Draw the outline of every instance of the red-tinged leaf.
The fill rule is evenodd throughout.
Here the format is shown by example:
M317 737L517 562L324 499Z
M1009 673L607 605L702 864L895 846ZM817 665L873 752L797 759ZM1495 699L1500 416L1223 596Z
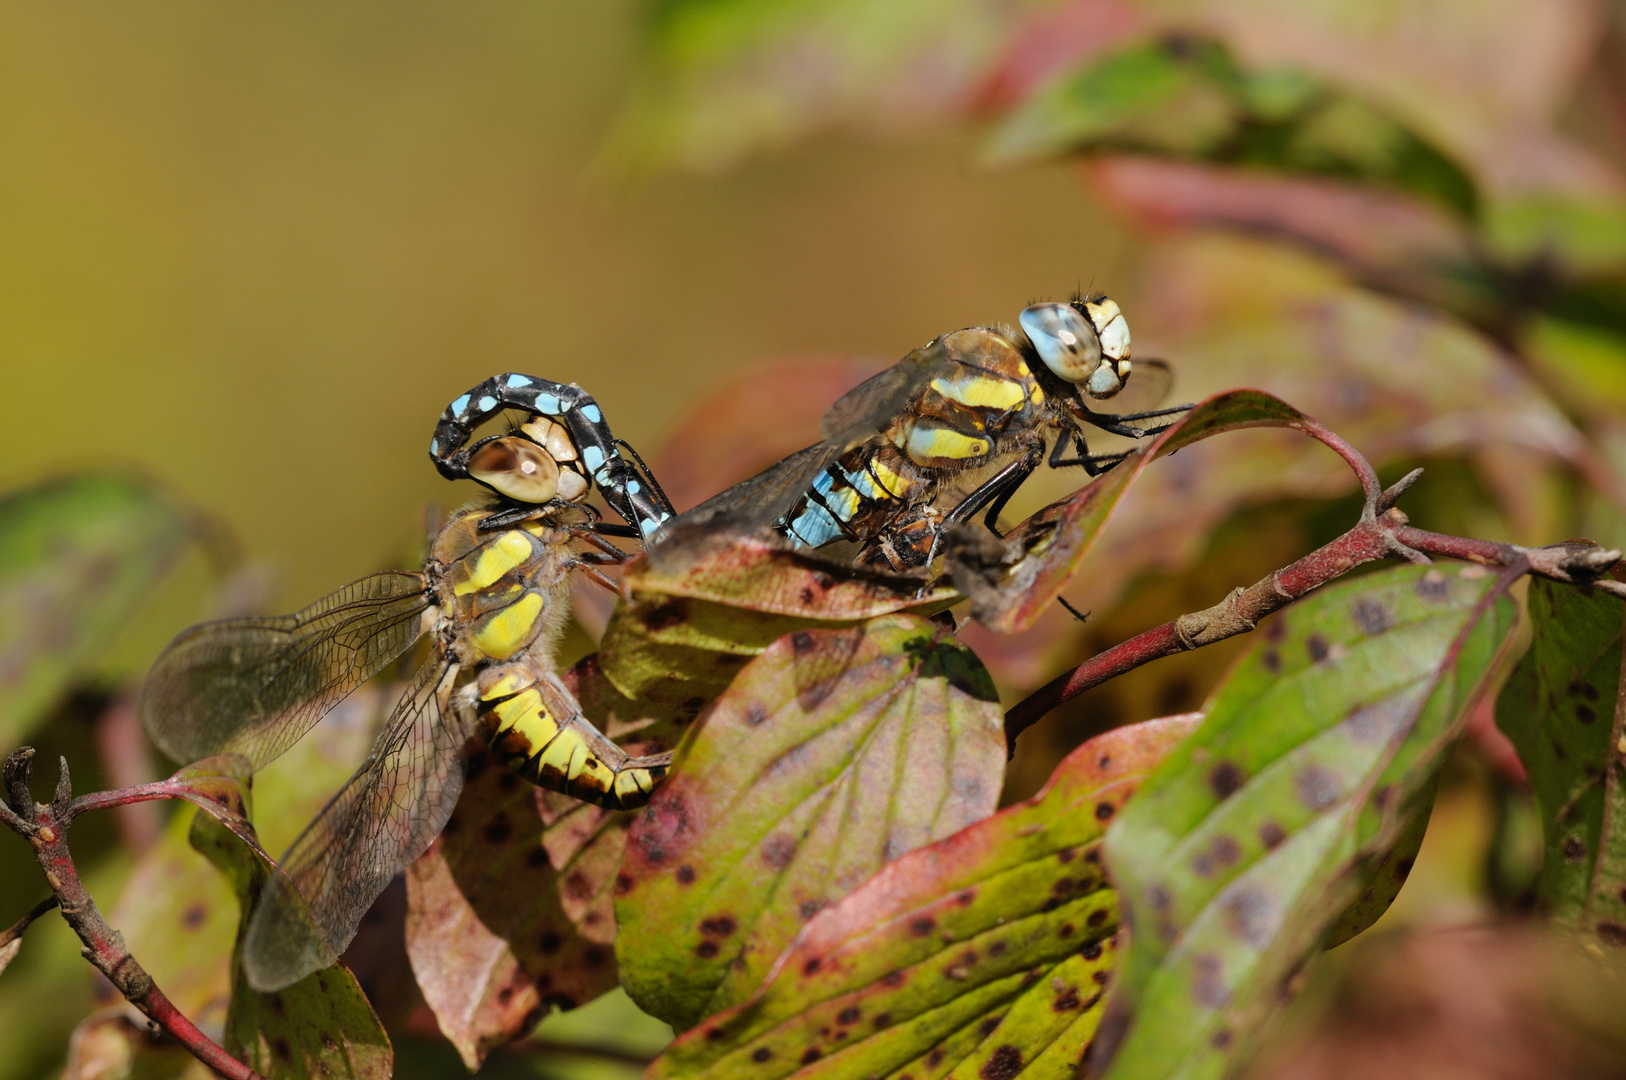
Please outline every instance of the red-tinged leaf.
M886 862L987 816L996 806L1005 756L997 694L978 660L933 623L905 616L889 616L852 629L800 631L781 640L745 668L681 747L676 766L634 825L616 887L617 949L625 988L645 1010L680 1027L741 1000L759 984L772 962L807 919L863 882Z
M194 818L190 841L233 883L242 913L237 944L232 956L230 1001L222 1044L227 1051L270 1080L387 1080L393 1073L393 1051L387 1036L355 978L339 964L315 972L279 992L258 992L249 987L241 963L242 934L272 868L261 852L251 848L213 818L198 813Z
M1519 750L1542 821L1546 851L1536 892L1555 923L1579 933L1585 940L1614 950L1626 945L1626 785L1621 784L1624 713L1620 693L1623 639L1623 603L1617 596L1533 579L1527 599L1534 631L1531 647L1510 678L1497 703L1497 721Z
M860 888L813 919L775 965L769 981L747 1002L707 1020L680 1038L651 1068L648 1080L873 1076L1072 1077L1100 1019L1103 989L1111 970L1118 905L1101 869L1100 844L1104 829L1141 779L1201 718L1186 715L1119 728L1090 741L1064 759L1039 795L888 864Z
M573 1008L616 986L615 956L609 946L583 937L562 905L559 879L542 841L543 825L532 786L482 752L472 755L458 805L441 836L408 870L407 950L420 987L441 1028L473 1071L491 1049L527 1034L552 1007Z
M1162 762L1108 832L1105 853L1133 929L1097 1044L1097 1071L1109 1077L1210 1077L1237 1066L1252 1046L1260 1026L1281 1003L1286 982L1313 957L1341 912L1349 908L1403 834L1411 813L1510 643L1518 612L1502 581L1478 567L1446 569L1410 566L1328 587L1273 617L1255 647L1213 696L1205 723Z
M1341 264L1354 278L1397 293L1478 315L1488 294L1468 288L1467 276L1477 261L1471 233L1460 219L1419 198L1342 180L1301 177L1258 170L1133 156L1106 155L1091 161L1087 173L1093 187L1113 206L1148 227L1224 227L1292 242Z
M810 554L787 550L752 536L676 536L662 543L655 558L641 557L628 564L622 579L632 599L618 606L606 629L598 656L603 673L628 697L697 709L722 691L750 659L787 634L813 626L841 626L899 611L930 613L950 605L959 595L948 589L923 590L920 580L852 570Z
M1136 38L1145 37L1153 24L1145 8L1118 0L1070 0L1066 3L1038 9L1012 35L1002 57L980 90L976 101L980 111L1003 110L1018 104L1058 74L1081 65Z
M990 629L1011 634L1026 628L1061 594L1131 483L1149 463L1214 434L1261 426L1298 427L1306 417L1284 402L1258 391L1240 390L1222 394L1201 403L1149 446L1137 452L1072 497L1042 509L1010 531L1002 541L982 531L964 528L950 535L948 568L958 588L971 599L974 616Z
M614 812L539 789L537 793L540 814L546 826L541 839L550 862L558 872L558 888L562 907L584 938L607 945L614 943L616 932L612 887L622 860L631 819L627 814ZM575 804L560 811L549 804L566 801Z
M185 766L171 777L152 786L169 797L190 802L222 824L263 857L269 859L261 846L257 833L249 819L249 796L253 767L248 758L235 754L223 754Z
M562 674L562 680L580 705L584 716L609 737L636 754L657 753L674 748L698 713L701 703L666 704L627 696L606 676L595 652L584 658ZM560 812L577 802L561 796Z

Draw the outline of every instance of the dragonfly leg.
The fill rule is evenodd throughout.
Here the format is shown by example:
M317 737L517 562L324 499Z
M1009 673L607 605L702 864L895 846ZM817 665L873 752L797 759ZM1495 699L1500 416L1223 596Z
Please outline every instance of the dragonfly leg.
M1083 467L1090 476L1099 476L1118 464L1127 457L1129 452L1099 455L1089 454L1086 440L1082 432L1065 428L1050 452L1047 463L1051 468ZM1071 458L1065 456L1069 442L1077 445L1079 453Z

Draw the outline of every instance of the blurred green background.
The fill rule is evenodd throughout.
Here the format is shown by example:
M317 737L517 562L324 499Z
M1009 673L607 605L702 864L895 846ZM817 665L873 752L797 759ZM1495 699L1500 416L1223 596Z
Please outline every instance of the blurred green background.
M1140 356L1168 357L1183 401L1242 385L1276 392L1346 435L1393 480L1417 464L1429 470L1402 503L1421 526L1524 543L1626 537L1626 3L1560 0L669 0L446 6L0 3L0 401L7 407L0 493L83 467L134 466L170 495L90 527L60 566L39 569L31 546L83 491L20 497L0 506L0 733L70 759L81 792L160 775L121 697L169 635L200 616L232 608L290 610L365 572L412 559L428 505L454 506L473 495L438 478L425 454L435 420L450 398L508 369L584 385L686 506L813 439L823 407L865 373L948 329L1012 319L1024 304L1093 286L1121 300ZM1506 928L1526 910L1541 838L1517 765L1486 710L1449 766L1419 864L1381 931L1338 951L1271 1075L1327 1075L1378 1034L1408 1056L1491 1041L1494 1007L1535 994L1561 1033L1579 1013L1546 993L1573 970ZM1272 433L1213 439L1147 472L1068 590L1089 624L1060 613L1013 639L964 628L1010 701L1096 650L1225 595L1342 531L1356 512L1346 472L1314 445ZM151 807L76 825L73 845L89 884L160 978L218 1006L218 963L232 938L234 907L173 822ZM65 926L47 917L0 979L0 1080L60 1076L74 1025L106 1005ZM1023 737L1006 795L1031 794L1062 755L1095 730L1199 706L1245 639L1144 668L1069 703ZM489 1059L485 1075L629 1077L665 1038L614 996ZM287 820L265 826L275 850L363 753L367 704L258 784ZM361 976L395 1037L400 1076L464 1075L389 958ZM0 835L0 927L43 895L26 849ZM1378 1007L1398 982L1462 1042L1423 1029L1410 1044ZM156 579L180 565L137 609L93 571L108 565ZM1013 505L1011 518L1081 482L1045 469ZM71 1080L128 1075L112 1035L99 1073L80 1045ZM1487 940L1429 938L1416 928L1489 925ZM210 905L179 939L178 893ZM572 1039L610 1052L583 1057L557 1049ZM1525 1048L1569 1045L1545 1027Z

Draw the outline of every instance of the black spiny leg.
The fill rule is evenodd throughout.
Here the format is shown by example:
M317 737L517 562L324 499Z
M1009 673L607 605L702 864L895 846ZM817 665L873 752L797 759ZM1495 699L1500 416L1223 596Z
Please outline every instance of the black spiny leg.
M1104 455L1089 455L1086 442L1081 433L1071 429L1064 429L1052 448L1046 463L1053 468L1080 466L1092 477L1101 475L1119 463L1128 456L1128 452ZM1065 457L1069 442L1075 443L1081 453L1071 458Z

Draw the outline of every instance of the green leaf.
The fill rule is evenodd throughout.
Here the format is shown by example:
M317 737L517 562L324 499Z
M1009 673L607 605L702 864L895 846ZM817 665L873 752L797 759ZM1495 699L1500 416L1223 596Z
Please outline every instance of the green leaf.
M844 626L901 610L928 613L943 609L959 597L950 590L923 591L921 580L857 571L807 553L788 551L752 537L722 539L704 538L697 548L676 537L628 565L622 579L631 600L617 606L606 628L598 657L604 675L629 698L696 711L723 690L746 663L784 635L810 627Z
M241 969L241 936L271 869L264 857L212 818L197 814L191 833L192 843L228 878L236 892L242 914L236 949L232 958L232 992L223 1042L226 1051L271 1080L388 1080L393 1071L393 1053L388 1038L356 980L344 967L336 965L313 973L281 991L267 993L251 990Z
M0 496L0 680L0 743L16 743L44 716L76 680L85 677L139 607L202 533L197 517L147 481L117 473L85 472L44 481Z
M777 963L768 982L747 1002L711 1018L679 1039L650 1069L649 1080L858 1076L1028 1076L1071 1080L1100 1019L1102 993L1111 969L1118 906L1100 866L1100 842L1107 823L1168 748L1195 728L1197 717L1177 717L1119 728L1087 742L1061 763L1039 795L890 863L864 885L815 917Z
M961 529L949 535L948 569L958 589L971 599L974 618L993 630L1013 634L1029 627L1062 593L1132 482L1148 464L1193 443L1219 433L1261 426L1296 427L1306 420L1301 412L1268 394L1250 389L1220 394L1200 404L1145 449L1135 452L1105 475L1068 498L1041 509L999 539L981 530Z
M1212 39L1172 36L1161 41L1137 44L1097 58L1053 80L1014 109L992 138L986 153L993 161L1010 162L1063 153L1134 152L1247 166L1254 169L1382 182L1436 201L1467 216L1474 212L1478 197L1470 175L1446 154L1390 114L1312 74L1291 68L1240 69L1223 43Z
M1278 1002L1290 977L1307 962L1392 848L1511 637L1517 610L1496 579L1483 570L1410 566L1364 577L1323 590L1275 616L1254 648L1215 693L1204 725L1167 757L1107 833L1106 856L1134 930L1096 1052L1110 1077L1217 1077L1231 1067Z
M1498 699L1497 724L1512 740L1526 769L1545 835L1545 857L1537 884L1538 896L1555 921L1609 947L1626 946L1626 794L1621 783L1623 730L1619 698L1623 641L1623 606L1620 598L1537 579L1531 581L1528 604L1533 627L1533 643Z
M425 999L470 1071L477 1070L490 1050L529 1033L551 1008L575 1008L616 986L615 954L605 939L593 940L580 933L563 903L560 874L551 863L538 806L538 790L483 752L472 756L458 805L441 836L408 870L407 950Z
M635 822L616 887L617 947L625 989L643 1009L681 1028L746 997L802 925L892 859L986 817L997 805L1005 757L1000 708L992 683L976 657L932 623L906 616L888 616L851 629L805 630L783 638L745 668L682 745L673 771Z

